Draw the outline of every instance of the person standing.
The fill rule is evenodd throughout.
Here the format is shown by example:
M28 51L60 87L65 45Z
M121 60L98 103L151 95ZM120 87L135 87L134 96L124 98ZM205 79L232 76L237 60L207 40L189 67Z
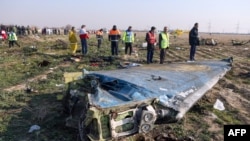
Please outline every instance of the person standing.
M134 33L132 31L132 26L129 26L127 30L124 32L122 40L123 40L124 43L125 41L125 52L126 56L129 48L129 55L133 54L132 53L132 45L134 41Z
M1 33L0 33L2 37L2 40L6 40L8 36L7 35L6 31L3 29L1 29Z
M98 51L100 49L103 39L103 29L100 29L96 31L96 35L97 43Z
M118 45L120 44L118 44L121 37L120 32L117 28L116 25L113 25L113 28L109 31L109 35L108 36L109 40L111 43L111 54L114 55L118 55Z
M12 30L13 31L9 32L8 36L9 44L9 48L14 47L14 44L18 46L19 48L20 46L17 42L17 38L16 33Z
M198 23L195 23L192 29L190 30L189 35L189 43L191 47L190 48L190 61L195 61L196 46L200 45L199 44L198 29Z
M87 31L86 30L86 25L82 25L80 31L79 32L79 36L81 40L82 51L82 55L86 55L88 51L87 39L89 39L89 36Z
M69 34L69 38L71 50L73 57L76 53L76 51L78 47L77 44L77 38L76 34L75 27L72 27L71 30L70 29L68 36Z
M159 41L160 57L160 64L164 64L163 63L165 59L166 53L166 51L169 47L169 35L167 26L165 26L163 30L164 31L160 33L159 36Z
M147 64L152 63L153 63L153 58L155 45L157 41L155 33L155 29L157 29L153 26L152 26L150 31L146 33L146 39L145 39L147 43Z

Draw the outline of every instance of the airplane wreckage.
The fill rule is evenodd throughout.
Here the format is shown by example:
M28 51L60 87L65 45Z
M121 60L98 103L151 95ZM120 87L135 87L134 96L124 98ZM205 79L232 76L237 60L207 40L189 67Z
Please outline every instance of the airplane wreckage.
M104 71L92 71L83 73L75 80L69 82L67 86L67 90L63 100L64 110L70 115L66 120L66 126L78 128L79 132L79 137L81 141L89 140L94 141L113 140L130 136L137 133L147 133L151 131L156 124L164 124L176 122L184 117L185 113L210 89L231 69L233 57L221 60L212 60L189 62L183 62L167 64L162 65L158 64L147 65L143 66L131 67L136 65L129 65L124 69Z

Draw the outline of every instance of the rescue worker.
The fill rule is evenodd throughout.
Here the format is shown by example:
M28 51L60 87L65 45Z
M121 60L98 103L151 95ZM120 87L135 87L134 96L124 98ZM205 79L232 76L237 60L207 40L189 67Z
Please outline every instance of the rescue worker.
M97 45L98 49L100 49L103 39L103 29L100 29L96 31L96 33Z
M82 51L82 55L86 55L88 51L87 39L89 39L89 37L88 33L85 28L86 28L86 25L82 25L80 31L79 32L79 36L81 40Z
M76 52L78 48L77 43L77 38L76 34L75 27L72 27L71 30L70 30L68 35L69 37L70 46L72 55L75 56Z
M195 23L192 29L190 30L189 35L190 52L190 61L195 61L196 46L199 45L198 29L198 23Z
M12 30L13 31L9 32L8 36L9 44L9 48L14 47L14 43L15 44L19 47L21 46L17 43L17 38L16 33Z
M165 26L163 30L164 31L160 33L159 36L159 41L160 57L160 64L164 64L163 63L165 59L166 54L166 50L169 49L169 35L167 26Z
M108 36L109 40L111 43L111 54L114 55L118 55L118 48L119 44L118 44L121 37L120 32L117 28L116 25L113 25L113 28L109 31L109 35Z
M123 33L123 38L122 39L124 43L125 41L125 52L126 56L129 48L129 55L133 54L132 53L132 45L134 41L134 33L132 31L132 26L129 26L127 30Z
M150 31L146 33L146 39L145 39L147 43L147 64L152 63L153 63L153 61L154 49L157 41L155 33L155 29L157 29L153 26L152 26Z

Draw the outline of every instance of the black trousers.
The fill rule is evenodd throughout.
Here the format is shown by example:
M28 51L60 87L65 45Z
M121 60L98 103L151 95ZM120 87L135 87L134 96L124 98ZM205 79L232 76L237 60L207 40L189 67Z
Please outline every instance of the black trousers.
M99 50L100 48L102 43L102 39L98 39L97 42L97 46Z
M126 55L129 49L129 55L133 54L132 53L132 43L131 42L127 42L126 44L125 42L125 53Z
M114 55L118 55L118 41L111 41L111 54Z
M190 60L193 61L195 60L196 46L197 45L191 45L190 50Z
M165 48L161 48L160 51L160 64L163 64L164 60L165 60L166 52L167 49Z
M148 42L147 51L147 63L150 64L148 63L153 63L153 58L155 45L153 44L149 44Z
M16 45L19 47L21 46L16 42L18 41L9 41L9 48L11 47L15 47L13 46Z

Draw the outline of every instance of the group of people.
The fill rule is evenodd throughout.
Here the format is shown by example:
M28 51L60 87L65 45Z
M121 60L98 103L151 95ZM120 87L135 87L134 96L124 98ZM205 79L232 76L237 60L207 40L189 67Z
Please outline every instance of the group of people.
M156 35L155 32L156 28L153 26L152 26L150 31L146 34L147 48L147 64L153 63L153 57L155 48L157 41ZM166 53L169 48L169 37L168 28L166 25L163 29L163 30L159 35L159 41L158 43L160 51L160 64L163 64L165 59ZM196 46L200 45L199 44L198 25L198 23L195 23L191 30L190 29L189 36L190 54L189 61L193 62L194 61L195 61Z
M115 24L112 28L108 33L108 40L110 41L111 45L111 54L114 55L118 55L118 48L119 42L121 39L124 44L125 42L125 54L131 55L132 53L133 48L132 48L134 41L134 37L135 35L132 30L132 26L129 26L127 30L121 35L121 33ZM157 38L156 29L153 25L150 30L146 33L146 37L145 40L147 43L147 54L146 56L147 60L147 64L153 63L154 50L155 50L157 43ZM163 29L163 31L159 34L158 39L158 43L160 51L160 64L163 64L165 59L166 53L169 48L169 37L168 28L166 25ZM193 28L191 29L189 33L190 55L190 61L195 61L195 58L196 46L199 45L198 30L198 23L195 23ZM82 25L80 30L79 33L79 37L81 42L82 50L81 48L82 54L82 55L86 55L88 52L88 47L87 40L89 39L89 35L87 31L86 30L86 25ZM73 26L69 32L69 38L72 54L73 55L75 55L77 48L77 43L78 39L77 34L74 27ZM99 48L100 50L103 39L103 29L99 29L95 34L96 34L97 44L98 50Z
M30 25L25 26L21 25L23 26L19 25L5 25L1 24L0 27L1 30L5 30L7 32L11 32L11 31L15 32L18 36L22 35L21 36L25 35L38 34L38 28L34 26L28 26Z
M121 38L125 44L125 52L127 55L128 51L130 56L132 53L132 44L134 41L134 33L132 32L132 28L130 25L127 31L126 29L126 33L125 31L122 38L121 36L121 33L117 28L115 24L109 32L108 37L108 38L111 43L111 54L114 55L118 55L118 44ZM86 55L88 52L88 46L87 41L89 38L89 34L86 30L86 25L82 25L80 30L79 32L79 36L81 43L81 50L82 55ZM75 29L73 26L69 32L69 38L72 55L75 55L78 47L77 44L78 39L76 30ZM103 41L103 29L100 29L95 32L97 41L97 45L98 49L100 49Z
M14 47L14 45L17 45L19 48L20 46L17 41L17 39L18 39L16 34L13 29L8 32L6 32L6 31L2 29L0 35L1 33L1 37L3 41L8 40L9 44L9 48Z

